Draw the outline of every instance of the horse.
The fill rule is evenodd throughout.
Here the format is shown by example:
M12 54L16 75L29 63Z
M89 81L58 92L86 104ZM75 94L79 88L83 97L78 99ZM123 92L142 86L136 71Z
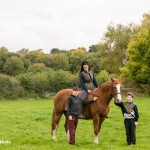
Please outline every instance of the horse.
M85 117L85 119L91 119L93 120L94 134L94 144L98 144L99 143L98 138L102 124L110 110L109 104L112 98L114 98L116 102L121 102L121 84L119 79L117 79L111 78L111 80L105 83L104 83L97 88L94 89L91 94L88 94L88 99L93 99L95 95L96 98L97 96L97 100L93 103L88 105L83 105L82 113ZM69 138L68 122L67 111L66 112L67 100L70 95L71 95L72 91L72 89L62 89L64 90L60 90L54 97L54 101L53 102L54 104L52 116L51 131L52 139L57 142L57 138L56 133L58 125L62 115L64 114L66 118L65 121L65 125L64 123L65 130ZM81 91L79 95L80 97L81 95Z

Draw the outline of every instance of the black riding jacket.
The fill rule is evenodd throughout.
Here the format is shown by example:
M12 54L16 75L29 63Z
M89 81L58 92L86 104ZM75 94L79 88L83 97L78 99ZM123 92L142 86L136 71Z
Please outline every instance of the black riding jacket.
M78 96L76 96L72 95L68 97L67 106L67 112L68 116L73 115L79 116L81 114L82 110L82 104L89 104L94 102L94 100L82 100L82 98Z

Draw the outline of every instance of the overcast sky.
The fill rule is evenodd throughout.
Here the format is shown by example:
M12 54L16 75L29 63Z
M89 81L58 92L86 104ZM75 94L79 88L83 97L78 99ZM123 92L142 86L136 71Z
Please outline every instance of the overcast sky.
M29 49L30 51L38 49L43 49L43 52L49 53L52 48L66 49L67 50L80 47L84 47L88 50L89 46L96 44L102 39L103 35L106 31L107 27L110 23L117 24L127 25L131 22L137 24L141 23L142 17L144 13L150 13L150 0L0 0L0 47L2 46L6 47L10 51L17 51L23 48Z

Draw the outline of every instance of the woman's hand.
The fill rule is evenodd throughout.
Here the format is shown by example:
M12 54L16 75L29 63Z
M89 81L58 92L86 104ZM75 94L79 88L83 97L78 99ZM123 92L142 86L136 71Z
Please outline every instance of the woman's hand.
M92 91L93 90L88 90L88 93L91 93Z
M135 122L136 127L138 124L138 122Z
M95 101L99 98L96 97L94 97L94 101Z

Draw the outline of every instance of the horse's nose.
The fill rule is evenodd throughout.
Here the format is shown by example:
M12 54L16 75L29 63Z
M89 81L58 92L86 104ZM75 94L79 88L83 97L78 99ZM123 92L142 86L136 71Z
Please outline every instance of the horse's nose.
M116 97L117 102L121 102L122 98L121 99L121 94L118 94L117 99Z
M121 95L118 95L115 100L115 101L119 103L120 102L122 101Z
M121 102L117 99L115 99L114 101L115 103L119 103Z
M116 100L118 103L122 101L121 98L117 98Z

